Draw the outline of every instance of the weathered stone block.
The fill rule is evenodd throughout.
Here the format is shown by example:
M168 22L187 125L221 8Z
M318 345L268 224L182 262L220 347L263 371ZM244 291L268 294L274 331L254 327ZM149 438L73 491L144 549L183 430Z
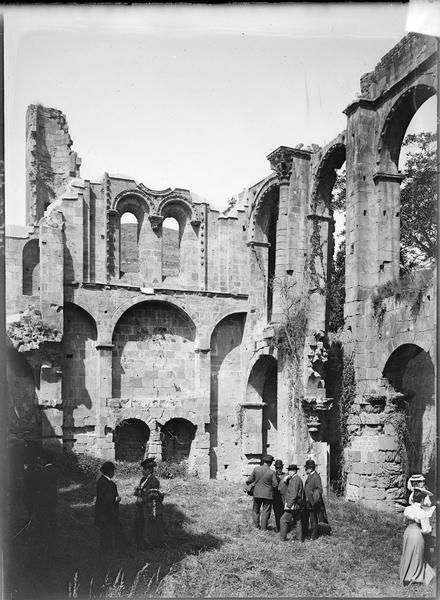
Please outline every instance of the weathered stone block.
M389 451L398 450L398 440L395 438L391 436L387 436L383 435L378 438L378 447L380 450Z

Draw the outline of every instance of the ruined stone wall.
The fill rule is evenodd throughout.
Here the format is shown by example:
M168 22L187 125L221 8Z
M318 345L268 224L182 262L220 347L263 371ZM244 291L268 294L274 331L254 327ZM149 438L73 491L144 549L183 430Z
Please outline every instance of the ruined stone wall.
M407 302L387 300L380 324L371 312L375 289L398 274L399 232L399 190L398 155L405 130L416 109L436 90L435 46L427 37L410 35L383 59L376 69L362 78L360 97L347 108L347 129L323 149L281 146L267 156L272 173L231 201L223 214L194 199L185 189L152 190L130 178L108 175L96 181L80 180L78 160L62 112L37 106L28 111L28 223L39 227L7 238L7 299L8 315L37 302L44 320L63 338L57 355L45 359L37 370L42 439L111 460L116 455L138 459L142 452L160 458L171 453L171 432L182 431L190 467L201 475L237 480L252 469L266 450L287 462L303 463L309 455L316 459L324 484L328 484L329 444L338 445L332 428L337 425L326 384L327 289L334 223L330 197L336 170L347 158L347 224L344 353L353 354L357 388L348 423L350 441L345 451L348 498L390 506L402 491L403 465L398 459L399 436L390 420L402 395L411 403L410 414L419 449L410 460L422 469L432 464L432 434L431 361L434 365L434 290L427 290L416 316ZM285 318L282 294L272 279L286 282L291 292L307 305L306 323L300 332L300 365L294 377L277 339ZM164 221L170 216L178 221L178 241L165 235ZM26 391L30 381L18 370L11 370L10 386L21 378ZM131 213L137 222L124 227L124 213ZM398 369L399 383L390 383Z
M26 167L27 177L26 195L27 225L36 225L44 213L49 204L58 198L65 189L70 178L79 176L79 169L81 162L76 153L71 150L72 141L69 135L65 116L61 111L39 105L29 105L26 117L27 161Z
M347 497L365 501L370 504L394 507L395 501L402 501L407 468L402 463L399 438L399 427L393 427L389 420L395 420L404 407L398 403L409 402L409 422L413 419L415 409L421 422L430 418L433 404L432 398L427 397L422 401L399 396L400 390L396 390L385 377L385 367L392 354L407 346L423 350L426 354L425 359L433 365L436 361L434 338L435 324L433 287L424 293L421 307L416 314L411 308L411 299L386 300L378 318L373 315L372 299L378 287L399 277L400 187L402 177L398 171L398 157L406 129L418 108L436 91L436 48L433 38L410 34L385 56L374 71L364 76L361 81L361 96L345 110L348 118L347 137L347 219L346 292L345 316L348 342L345 348L354 354L357 389L350 419L351 441L346 451L346 467L348 471ZM426 430L426 437L419 447L426 443L433 449ZM402 363L400 369L404 371L408 367ZM414 459L409 468L415 468ZM414 381L410 387L417 387Z

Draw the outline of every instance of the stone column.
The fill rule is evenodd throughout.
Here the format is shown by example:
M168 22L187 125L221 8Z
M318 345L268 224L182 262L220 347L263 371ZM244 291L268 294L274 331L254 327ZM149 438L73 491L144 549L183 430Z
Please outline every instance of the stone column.
M250 475L253 467L259 464L262 456L262 429L263 409L266 405L265 403L256 402L254 403L242 403L241 408L242 422L241 426L242 438L242 450L244 470L244 475Z
M152 457L159 461L163 460L162 459L162 442L160 428L155 428L157 429L151 431L148 443L147 456Z
M113 440L113 435L110 429L106 431L106 425L109 421L109 416L108 402L112 397L112 352L115 345L108 343L106 344L98 344L96 348L99 353L99 357L98 398L96 402L96 425L95 430L97 450L103 458L110 459L114 459L115 451Z
M107 253L107 267L108 281L118 281L120 277L120 216L117 210L108 210L108 237L107 242L108 246Z
M272 323L279 323L282 318L282 301L280 291L280 284L284 279L288 270L288 222L289 200L289 185L292 169L294 149L280 145L280 147L267 156L272 170L276 172L279 180L279 202L276 245L275 282L273 293Z
M394 174L378 172L372 177L376 186L376 194L378 209L378 285L382 285L386 282L399 277L400 249L400 185L405 176L399 173Z

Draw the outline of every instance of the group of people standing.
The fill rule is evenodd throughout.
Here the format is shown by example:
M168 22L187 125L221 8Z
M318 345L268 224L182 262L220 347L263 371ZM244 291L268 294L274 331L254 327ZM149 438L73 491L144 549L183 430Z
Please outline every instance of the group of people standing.
M276 528L282 541L286 541L289 529L294 530L294 537L302 543L310 531L311 540L316 540L319 535L318 522L328 523L323 497L323 491L321 479L316 470L316 464L311 458L304 463L307 476L304 484L298 473L298 466L294 464L288 465L286 474L283 470L283 463L280 459L275 461L275 471L271 468L274 458L270 455L265 455L260 466L255 467L251 475L246 481L248 487L247 492L253 496L253 503L252 514L255 527L262 530L268 530L268 524L272 509L274 513Z
M136 499L136 513L134 521L134 536L137 548L143 550L146 545L145 537L147 537L150 544L154 546L159 546L163 544L164 529L163 524L163 509L162 504L164 496L160 489L160 483L153 473L156 465L154 458L147 458L140 463L143 473L139 484L133 492ZM101 474L97 481L95 511L95 525L100 529L100 549L102 554L106 555L114 550L124 551L128 545L127 539L120 520L119 509L120 499L116 484L112 480L115 473L115 465L108 460L100 468Z

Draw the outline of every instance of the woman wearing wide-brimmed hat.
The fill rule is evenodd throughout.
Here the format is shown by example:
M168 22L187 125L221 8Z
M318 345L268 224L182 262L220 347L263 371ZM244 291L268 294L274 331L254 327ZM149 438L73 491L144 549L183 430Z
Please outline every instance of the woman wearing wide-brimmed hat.
M145 545L145 534L152 546L157 546L162 545L164 533L163 516L163 509L162 505L164 494L159 490L160 484L159 480L153 474L156 463L154 458L147 458L140 463L143 470L143 474L139 484L135 489L134 493L136 500L135 534L137 547L142 550Z
M403 585L407 585L417 583L423 583L427 585L431 582L435 575L434 571L426 561L424 556L425 544L424 535L429 534L432 530L430 523L430 518L435 510L435 506L428 507L423 505L426 497L431 497L432 493L425 488L418 487L414 487L413 494L413 503L405 508L404 515L409 522L403 537L403 546L399 572L400 580Z

